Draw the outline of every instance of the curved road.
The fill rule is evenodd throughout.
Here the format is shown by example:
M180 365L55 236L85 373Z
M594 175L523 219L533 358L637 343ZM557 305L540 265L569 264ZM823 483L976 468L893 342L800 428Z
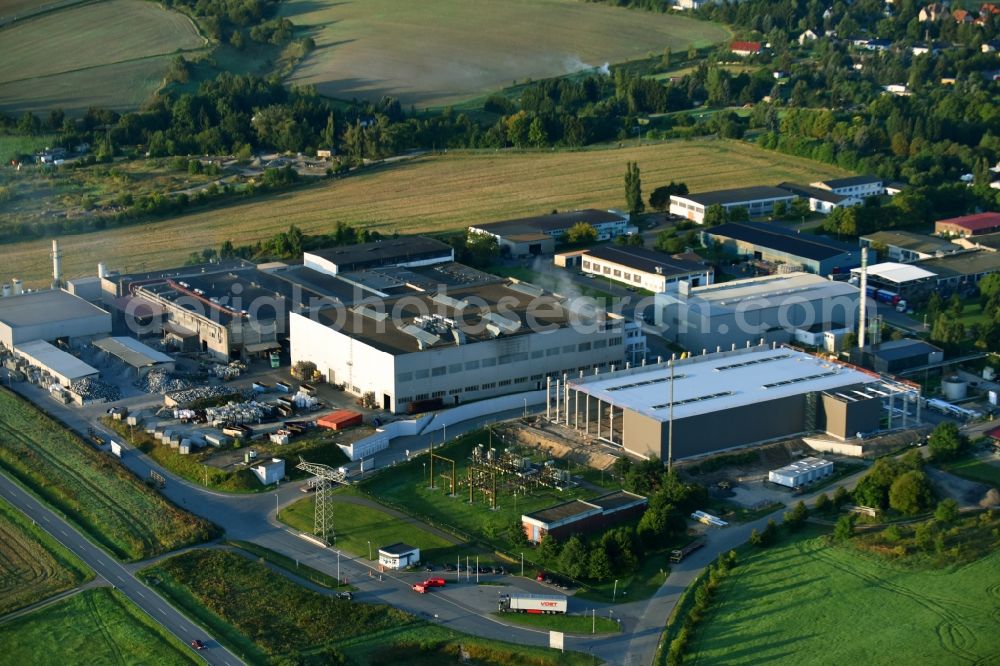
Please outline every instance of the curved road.
M418 579L414 574L384 574L380 577L366 561L326 548L275 521L275 509L300 499L299 483L286 484L267 494L236 495L209 490L188 482L164 470L139 451L130 448L123 451L122 464L144 479L152 468L168 479L163 494L180 506L225 528L227 538L254 542L328 574L347 578L357 589L356 600L386 603L462 632L520 644L546 646L549 632L505 624L492 615L499 587L455 582L456 573L444 574L450 585L425 596L413 593L409 586ZM706 546L676 565L655 595L650 599L613 605L569 599L571 613L595 612L621 621L622 633L601 636L566 635L565 648L591 654L611 664L651 664L668 617L687 585L719 554L746 542L753 528L761 529L779 511L751 523L709 530ZM131 574L146 564L142 563L121 566L59 519L57 532L65 530L62 540L107 579L122 588L138 604L187 643L193 638L205 639L205 635ZM442 432L395 439L391 448L375 456L373 468L383 468L406 458L405 450L415 454L442 440ZM0 485L31 518L49 512L49 522L58 518L4 478ZM448 435L455 436L489 423L521 415L522 409L449 426ZM47 408L80 433L90 424L77 412L55 405ZM535 594L551 590L535 581L514 576L495 580ZM202 653L212 663L236 664L240 660L218 646ZM850 488L864 471L840 482ZM797 498L809 501L814 495Z
M167 602L157 593L135 577L131 571L90 541L60 517L4 475L0 475L0 496L15 506L64 546L75 554L110 584L118 589L151 617L188 646L193 639L205 641L207 648L196 653L214 666L235 666L243 662Z

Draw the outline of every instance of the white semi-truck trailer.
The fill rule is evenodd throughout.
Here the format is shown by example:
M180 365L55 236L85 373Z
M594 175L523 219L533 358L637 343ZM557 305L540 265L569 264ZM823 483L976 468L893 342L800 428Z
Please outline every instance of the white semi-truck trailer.
M560 595L506 594L499 597L499 612L510 612L540 614L558 614L567 612L567 597Z

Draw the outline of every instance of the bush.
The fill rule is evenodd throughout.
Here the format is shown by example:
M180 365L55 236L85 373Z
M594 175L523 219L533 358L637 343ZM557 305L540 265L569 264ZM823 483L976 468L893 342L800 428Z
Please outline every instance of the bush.
M834 540L840 542L845 542L851 539L854 533L854 522L855 518L853 514L841 516L836 523L833 535Z
M818 513L828 513L834 509L834 504L830 497L826 493L822 493L816 498L815 505L815 511Z
M805 522L809 515L808 510L803 501L799 501L792 510L791 512L786 512L783 517L783 523L789 530L794 531L800 528Z
M959 515L959 509L958 504L954 499L948 498L938 503L935 512L935 520L943 524L949 524L955 521Z

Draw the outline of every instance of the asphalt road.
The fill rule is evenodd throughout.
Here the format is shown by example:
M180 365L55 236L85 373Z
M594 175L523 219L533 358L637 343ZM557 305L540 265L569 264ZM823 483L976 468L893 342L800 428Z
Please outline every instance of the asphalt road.
M207 648L196 653L209 664L221 666L233 666L244 663L167 602L157 593L136 578L131 571L91 542L73 527L26 492L4 475L0 475L0 495L16 507L59 542L75 554L111 585L123 592L127 597L186 645L195 639L203 640Z

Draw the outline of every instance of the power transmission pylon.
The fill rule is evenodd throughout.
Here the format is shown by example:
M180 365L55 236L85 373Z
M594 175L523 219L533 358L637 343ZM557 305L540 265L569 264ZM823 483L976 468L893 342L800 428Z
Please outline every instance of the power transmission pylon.
M342 472L327 465L307 462L300 457L300 462L296 468L313 474L316 496L314 518L314 533L324 544L329 545L328 535L333 533L333 491L335 483L345 483L345 476Z

